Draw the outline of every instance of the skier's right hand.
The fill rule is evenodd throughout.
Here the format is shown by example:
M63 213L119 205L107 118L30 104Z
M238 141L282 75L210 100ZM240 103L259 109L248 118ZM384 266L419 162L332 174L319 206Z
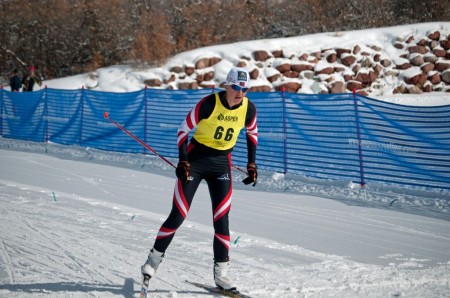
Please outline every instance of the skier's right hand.
M188 183L189 181L189 177L190 165L188 161L179 161L176 170L176 176L180 179L182 183Z

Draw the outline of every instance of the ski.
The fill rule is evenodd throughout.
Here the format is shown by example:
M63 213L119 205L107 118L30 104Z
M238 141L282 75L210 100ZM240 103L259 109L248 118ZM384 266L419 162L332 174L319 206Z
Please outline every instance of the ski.
M242 293L241 293L237 290L225 290L220 288L216 286L211 286L207 284L199 283L186 280L186 282L190 284L203 289L209 292L210 293L221 295L226 297L241 298L251 298L251 297Z
M147 296L148 289L149 285L149 281L151 277L149 275L145 274L144 276L143 274L141 289L139 298L146 298Z

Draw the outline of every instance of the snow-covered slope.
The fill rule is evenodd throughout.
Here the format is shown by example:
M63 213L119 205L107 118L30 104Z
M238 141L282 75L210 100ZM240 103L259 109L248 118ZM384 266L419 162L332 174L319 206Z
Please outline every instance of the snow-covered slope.
M0 139L0 213L0 297L136 297L139 289L139 272L159 228L171 208L174 173L155 157L102 152L80 148ZM371 201L366 198L374 194L343 185L310 184L318 194L323 193L326 198L283 189L290 179L261 172L261 181L255 188L242 186L236 177L231 214L232 245L231 249L232 273L242 291L254 297L446 297L450 288L450 223L448 197L437 200L442 205L437 207L420 203L433 199L424 197L413 207L407 199L391 201ZM188 280L212 283L212 243L213 237L209 196L205 185L201 185L186 221L177 234L157 275L150 285L151 297L208 297L207 293L184 282ZM349 194L348 199L342 196L344 188Z

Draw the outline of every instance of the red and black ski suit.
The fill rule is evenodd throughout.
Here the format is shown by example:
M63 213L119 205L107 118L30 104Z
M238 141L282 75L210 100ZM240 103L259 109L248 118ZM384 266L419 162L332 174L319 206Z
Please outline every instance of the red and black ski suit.
M209 189L212 205L214 231L215 231L213 246L215 261L220 262L227 261L229 257L230 238L228 217L231 205L232 191L231 166L231 154L233 147L225 150L219 150L214 147L218 138L226 134L221 134L221 120L238 121L238 117L229 116L235 109L242 109L237 113L245 118L245 122L248 153L248 162L255 162L257 143L257 133L256 106L246 98L238 105L230 108L226 100L226 92L222 91L207 96L200 100L188 114L178 130L179 160L190 162L189 183L183 183L178 178L175 186L172 210L168 217L159 230L154 246L158 252L165 252L173 238L176 231L181 225L186 217L195 194L201 181L206 180ZM197 131L206 123L200 124L203 120L211 127L217 126L216 131L204 133L198 138L212 146L203 144L197 140L195 133L188 144L188 133L197 126ZM227 132L231 131L239 135L239 131L228 128ZM242 111L243 102L246 110Z

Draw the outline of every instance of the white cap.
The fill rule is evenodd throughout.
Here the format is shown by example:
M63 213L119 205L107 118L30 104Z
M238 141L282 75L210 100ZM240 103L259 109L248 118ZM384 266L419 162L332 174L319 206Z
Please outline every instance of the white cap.
M250 76L248 72L248 71L243 68L235 67L233 67L229 72L226 79L225 85L237 85L243 88L249 88Z

